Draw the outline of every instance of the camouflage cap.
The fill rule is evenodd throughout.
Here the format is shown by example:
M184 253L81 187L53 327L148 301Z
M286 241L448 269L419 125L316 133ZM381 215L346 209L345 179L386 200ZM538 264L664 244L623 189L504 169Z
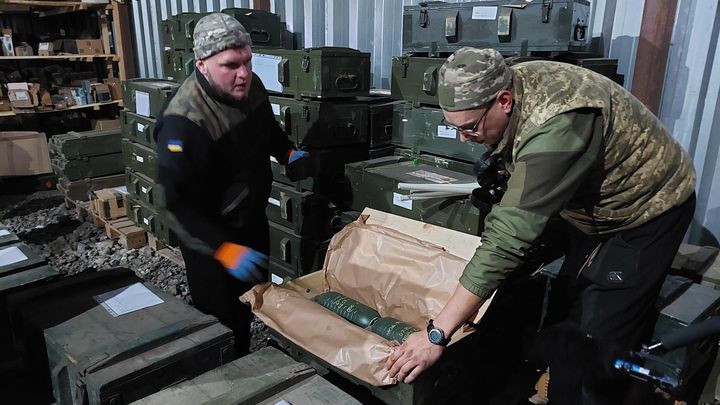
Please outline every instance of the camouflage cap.
M509 88L512 82L512 75L501 54L493 49L483 49L464 47L453 53L439 69L438 97L440 106L447 111L461 111L484 106L494 98L498 91Z
M194 45L193 51L196 60L200 60L205 59L222 51L229 48L241 48L251 45L251 40L250 36L240 22L228 14L220 13L212 13L200 19L195 27L193 35Z

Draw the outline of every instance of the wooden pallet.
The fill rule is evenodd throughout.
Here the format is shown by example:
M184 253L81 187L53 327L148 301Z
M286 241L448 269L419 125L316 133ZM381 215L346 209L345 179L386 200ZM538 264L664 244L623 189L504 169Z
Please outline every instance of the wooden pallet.
M161 256L184 268L185 267L185 263L180 250L178 247L169 246L150 233L148 233L148 245Z
M89 201L79 201L71 199L66 196L65 199L65 204L66 208L75 210L77 215L80 220L84 219L90 216L91 207Z

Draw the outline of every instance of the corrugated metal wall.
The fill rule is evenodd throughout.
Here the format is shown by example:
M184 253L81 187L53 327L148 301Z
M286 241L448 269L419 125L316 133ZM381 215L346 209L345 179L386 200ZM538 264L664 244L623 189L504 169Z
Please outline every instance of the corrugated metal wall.
M720 166L718 162L720 147L720 55L718 51L718 31L720 27L720 10L717 0L679 0L660 117L665 124L691 153L698 172L698 208L690 239L694 243L716 243L720 236L720 194L712 190L720 190ZM376 88L389 88L392 57L401 53L402 19L403 6L419 4L420 0L270 0L271 11L279 14L291 32L300 33L302 46L345 46L371 53L372 73L372 85ZM161 20L180 12L199 11L219 11L228 7L253 7L253 0L133 0L134 30L140 77L162 77L162 67L159 28ZM644 0L591 0L593 15L592 36L605 38L601 47L608 57L618 58L618 72L625 75L625 88L631 88L643 9Z

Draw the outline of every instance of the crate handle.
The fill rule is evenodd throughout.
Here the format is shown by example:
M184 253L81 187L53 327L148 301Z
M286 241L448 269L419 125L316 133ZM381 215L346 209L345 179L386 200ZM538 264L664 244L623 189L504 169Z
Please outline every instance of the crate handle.
M430 66L423 74L423 80L422 89L426 94L433 95L436 93L437 85L437 78L438 70L436 66Z
M291 111L289 106L285 106L281 108L280 114L282 118L281 125L283 130L286 132L290 131L292 127L291 124Z
M184 68L184 72L186 76L191 74L193 72L194 68L194 59L190 59L185 63Z
M188 39L192 39L195 26L195 22L196 21L192 20L186 23L184 33L185 31L185 37Z
M281 250L282 260L288 263L291 263L291 242L289 238L282 238L280 242L280 246Z
M345 91L350 91L358 89L360 85L359 81L356 75L350 74L342 74L337 77L335 81L335 86L338 90ZM347 82L347 85L342 84Z
M285 220L289 222L293 221L292 205L290 203L291 199L283 193L281 193L280 203L280 207L281 217Z
M283 86L287 86L288 85L289 77L289 60L286 58L282 58L280 63L278 65L278 80Z
M270 35L267 31L260 29L255 29L250 31L250 36L253 43L269 43L271 39Z

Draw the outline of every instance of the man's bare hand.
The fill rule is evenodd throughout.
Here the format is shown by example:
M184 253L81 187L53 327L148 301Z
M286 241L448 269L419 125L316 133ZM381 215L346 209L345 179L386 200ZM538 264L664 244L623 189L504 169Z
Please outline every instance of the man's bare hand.
M434 364L440 357L444 350L443 346L433 344L428 340L426 331L414 332L401 346L396 347L394 351L386 363L386 367L389 371L389 377L396 377L400 382L410 383L416 379L422 372Z

